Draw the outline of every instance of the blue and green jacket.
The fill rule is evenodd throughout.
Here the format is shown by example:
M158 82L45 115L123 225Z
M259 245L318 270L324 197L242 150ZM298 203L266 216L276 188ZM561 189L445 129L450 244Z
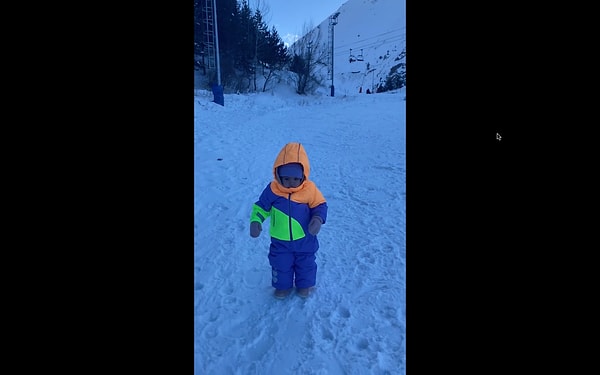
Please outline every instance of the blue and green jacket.
M274 164L274 180L266 186L259 198L253 206L250 222L258 222L262 224L266 219L270 217L270 234L272 243L276 250L298 252L316 252L319 247L317 236L313 236L308 231L308 225L312 216L319 216L325 225L327 218L327 204L325 198L313 182L308 179L310 172L310 165L305 151L302 145L298 143L289 143L281 151ZM277 174L277 168L281 165L294 162L301 163L304 169L304 179L300 186L293 188L287 188L282 185Z

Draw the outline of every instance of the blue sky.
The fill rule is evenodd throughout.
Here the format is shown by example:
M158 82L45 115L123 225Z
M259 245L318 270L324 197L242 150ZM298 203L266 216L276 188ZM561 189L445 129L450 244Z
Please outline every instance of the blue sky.
M304 23L308 23L312 20L314 26L318 25L338 9L347 0L260 0L265 2L270 8L270 19L269 26L275 26L279 34L285 42L290 42L287 35L301 35ZM253 6L252 1L249 5Z

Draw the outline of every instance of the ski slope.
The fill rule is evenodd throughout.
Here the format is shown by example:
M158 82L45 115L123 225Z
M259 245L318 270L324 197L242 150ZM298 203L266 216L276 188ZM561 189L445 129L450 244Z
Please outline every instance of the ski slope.
M225 95L225 106L215 105L211 92L197 91L194 100L194 262L195 374L405 374L406 342L406 249L405 245L406 215L406 112L405 91L400 91L373 95L304 97L293 94ZM269 245L268 229L255 239L249 236L249 218L252 206L271 179L274 159L283 145L291 141L303 143L311 163L311 177L328 201L328 220L319 233L320 248L317 254L317 290L306 301L293 294L283 301L272 297L271 271L267 257Z

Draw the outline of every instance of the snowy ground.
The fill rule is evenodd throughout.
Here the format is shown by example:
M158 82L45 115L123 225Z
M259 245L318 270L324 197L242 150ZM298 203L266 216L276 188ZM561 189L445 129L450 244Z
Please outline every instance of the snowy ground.
M246 95L225 95L225 107L212 103L212 93L198 90L194 98L195 114L194 138L195 144L195 250L195 374L405 374L406 345L405 246L405 92L333 97L274 96L269 93ZM270 265L267 258L269 243L268 230L255 240L249 236L249 218L252 206L272 177L272 164L283 144L293 141L304 144L311 164L311 177L328 201L328 220L319 233L320 248L317 254L317 291L305 301L294 294L283 301L272 297Z

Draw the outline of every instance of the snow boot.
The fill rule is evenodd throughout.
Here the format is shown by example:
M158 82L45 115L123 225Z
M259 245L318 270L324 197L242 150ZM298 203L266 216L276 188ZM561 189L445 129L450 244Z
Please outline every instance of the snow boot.
M286 298L290 293L291 291L291 287L290 289L286 289L284 290L280 289L276 289L274 293L275 298L282 299Z
M307 298L311 292L312 290L312 288L299 288L297 289L297 293L300 297L304 298Z

